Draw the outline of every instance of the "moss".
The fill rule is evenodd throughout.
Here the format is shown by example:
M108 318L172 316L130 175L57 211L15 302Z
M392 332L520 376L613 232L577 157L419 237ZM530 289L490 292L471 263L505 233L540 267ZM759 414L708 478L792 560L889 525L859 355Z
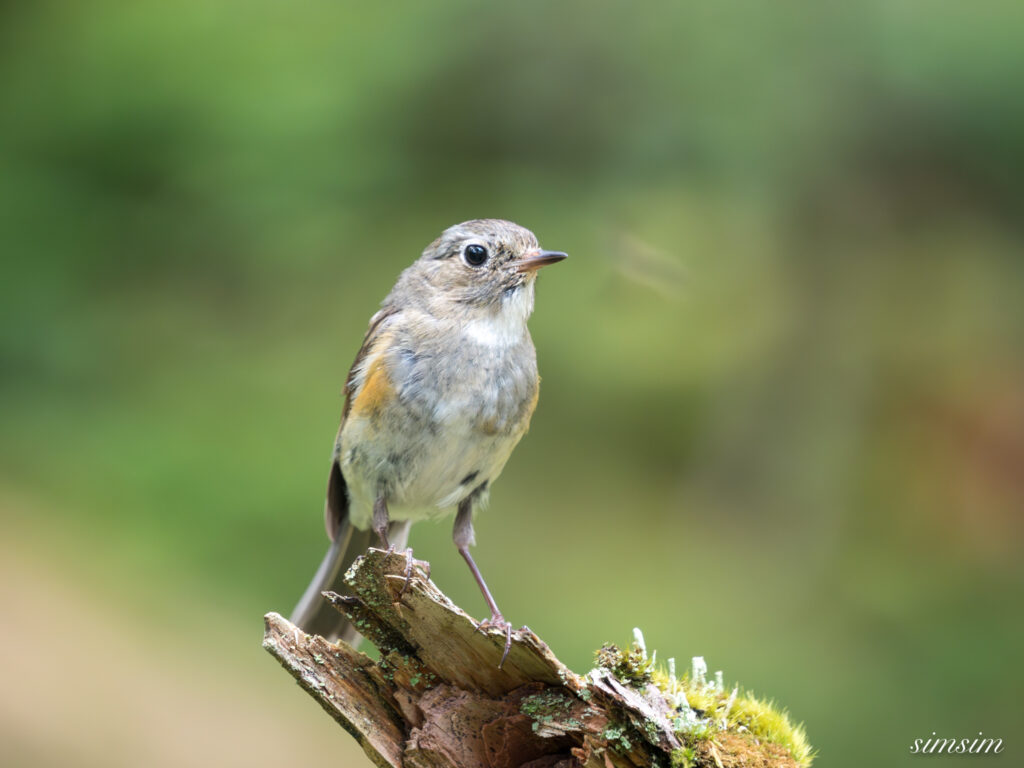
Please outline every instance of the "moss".
M787 711L770 701L765 701L737 688L730 690L721 684L721 676L717 674L715 682L706 682L700 674L696 680L692 674L677 680L661 669L653 672L653 683L673 700L681 704L675 723L677 735L699 755L701 742L720 739L722 733L734 734L780 747L792 755L796 765L803 767L811 765L814 755L802 726L792 722Z
M693 748L695 756L693 762L694 768L720 768L799 768L799 764L788 750L777 744L761 741L748 734L739 734L726 732L720 734L715 738L699 742Z
M696 758L696 750L688 746L683 746L673 751L671 755L671 768L691 768Z
M815 756L802 726L793 723L787 711L771 701L760 699L736 686L730 688L725 685L720 670L709 680L704 659L695 656L690 674L677 679L674 659L669 659L666 670L654 664L654 652L648 660L641 632L635 630L636 642L625 652L614 644L606 643L595 654L596 666L610 671L622 682L642 690L651 681L664 694L671 708L670 723L683 745L670 756L673 768L699 768L703 766L758 765L791 765L795 768L807 768ZM611 743L629 749L625 726L611 723L602 735ZM647 723L648 729L655 727L653 723Z
M645 650L636 642L625 652L613 643L605 643L595 654L595 662L597 666L609 670L622 682L633 687L642 688L652 681L652 674L653 662L647 658Z

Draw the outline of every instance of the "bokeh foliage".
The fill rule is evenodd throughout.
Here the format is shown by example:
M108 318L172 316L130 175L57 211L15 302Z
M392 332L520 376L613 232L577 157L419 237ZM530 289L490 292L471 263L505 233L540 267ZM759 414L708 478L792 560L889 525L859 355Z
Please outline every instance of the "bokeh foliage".
M532 326L545 382L533 429L510 463L478 525L478 558L506 614L540 632L566 661L582 670L602 640L620 640L638 623L663 655L704 655L802 718L824 765L896 764L916 736L1010 735L1019 719L1024 435L1022 8L999 1L980 6L874 0L856 4L504 4L168 3L99 1L8 4L0 14L0 419L0 482L48 510L41 516L6 509L21 525L71 536L114 601L124 583L151 583L227 613L248 629L266 609L288 610L325 547L319 515L341 384L371 314L399 271L447 224L483 215L515 219L573 258L543 276ZM483 609L441 526L422 525L412 540L442 586L465 606Z

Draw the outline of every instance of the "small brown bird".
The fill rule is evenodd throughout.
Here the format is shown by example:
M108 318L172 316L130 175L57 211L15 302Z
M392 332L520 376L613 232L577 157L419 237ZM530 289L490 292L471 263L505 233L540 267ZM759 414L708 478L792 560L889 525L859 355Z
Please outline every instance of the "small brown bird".
M355 643L359 636L349 622L321 598L323 590L345 592L344 573L369 544L371 528L384 547L405 547L413 521L444 516L456 507L453 540L478 583L492 614L479 628L497 628L506 634L503 662L511 644L511 626L501 614L468 548L474 541L472 518L527 428L537 403L539 385L535 349L526 324L534 305L536 271L566 258L566 253L541 250L533 233L507 220L485 219L465 222L446 229L400 277L371 322L346 382L344 407L331 461L324 518L331 546L290 619L306 631Z

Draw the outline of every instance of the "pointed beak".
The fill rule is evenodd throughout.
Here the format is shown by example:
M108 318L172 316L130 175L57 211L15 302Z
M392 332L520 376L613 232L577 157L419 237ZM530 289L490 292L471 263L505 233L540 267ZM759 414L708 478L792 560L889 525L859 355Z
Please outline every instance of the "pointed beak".
M539 250L528 255L511 263L514 268L519 272L535 272L542 267L562 261L568 257L567 253L555 251Z

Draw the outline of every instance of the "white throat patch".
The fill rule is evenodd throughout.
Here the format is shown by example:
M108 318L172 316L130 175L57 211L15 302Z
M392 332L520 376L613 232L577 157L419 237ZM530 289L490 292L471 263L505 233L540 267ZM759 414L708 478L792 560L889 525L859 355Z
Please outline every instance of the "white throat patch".
M490 347L509 347L519 342L526 331L526 322L533 309L534 299L534 286L531 282L503 299L497 311L491 311L472 316L466 320L463 330L466 336L479 344Z

